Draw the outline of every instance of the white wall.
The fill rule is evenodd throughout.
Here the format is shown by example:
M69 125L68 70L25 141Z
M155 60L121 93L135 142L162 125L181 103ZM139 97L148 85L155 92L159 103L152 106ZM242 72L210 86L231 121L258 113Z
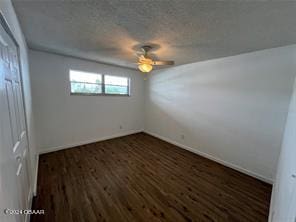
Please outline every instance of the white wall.
M151 76L146 87L145 110L145 131L174 142L206 156L270 182L274 179L277 161L279 155L283 131L285 124L295 72L295 64L294 54L296 50L295 46L284 47L266 50L224 58L180 66L154 72Z
M13 7L10 0L0 0L0 9L7 22L10 27L10 29L19 45L20 49L21 70L21 74L23 82L24 97L25 109L25 115L26 115L28 131L29 147L31 162L32 177L34 177L36 168L36 153L35 134L32 104L31 89L30 77L29 70L28 56L27 51L28 51L26 43L22 32L17 18ZM32 178L32 182L35 181L35 178Z
M36 120L37 145L41 152L45 152L54 148L70 147L75 145L89 142L142 130L143 128L143 121L144 85L143 76L136 71L128 69L91 62L53 54L30 50L29 54L30 60L30 66L32 77L32 90L34 102L34 108ZM121 76L127 76L131 78L131 97L113 96L84 96L70 95L69 73L69 69L72 69ZM122 124L122 129L119 128Z
M281 221L288 222L296 222L296 157L296 80L295 80L293 96L291 100L289 112L286 125L278 167L277 175L275 183L273 188L272 201L270 213L270 221L277 222ZM296 56L293 58L296 59Z

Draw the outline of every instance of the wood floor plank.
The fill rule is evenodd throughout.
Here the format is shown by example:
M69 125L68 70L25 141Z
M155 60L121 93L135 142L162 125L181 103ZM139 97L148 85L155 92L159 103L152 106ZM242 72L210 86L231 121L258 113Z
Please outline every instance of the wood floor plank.
M240 221L267 221L272 186L268 184L234 170L165 142L144 133L140 133L132 135L46 154L40 156L38 180L38 194L33 203L33 209L45 209L45 215L32 215L31 222L87 222L108 221L112 222L137 221L149 222L154 221Z

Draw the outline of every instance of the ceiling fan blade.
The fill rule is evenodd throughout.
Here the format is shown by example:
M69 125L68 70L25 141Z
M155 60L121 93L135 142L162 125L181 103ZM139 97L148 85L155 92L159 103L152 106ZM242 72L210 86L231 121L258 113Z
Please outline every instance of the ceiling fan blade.
M153 65L174 65L174 61L153 61Z
M138 59L144 59L146 58L142 55L138 55Z

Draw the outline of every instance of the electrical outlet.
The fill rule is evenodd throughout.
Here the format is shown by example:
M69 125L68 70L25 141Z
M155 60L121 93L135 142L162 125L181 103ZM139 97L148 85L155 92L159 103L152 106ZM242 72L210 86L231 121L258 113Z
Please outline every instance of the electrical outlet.
M185 137L182 133L181 135L181 139L184 140L185 138Z
M122 129L123 129L122 125L120 125L119 128Z

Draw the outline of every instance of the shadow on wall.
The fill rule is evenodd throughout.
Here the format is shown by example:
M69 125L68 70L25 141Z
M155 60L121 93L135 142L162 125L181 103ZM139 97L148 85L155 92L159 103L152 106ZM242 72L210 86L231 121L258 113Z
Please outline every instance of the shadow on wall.
M289 99L289 86L291 77L289 68L285 68L285 64L278 65L266 64L265 58L255 53L254 58L246 58L247 62L237 57L209 61L181 66L165 70L161 70L151 76L148 82L146 100L146 130L206 153L260 175L264 178L271 180L274 172L281 142L281 137L285 119L286 105ZM283 79L279 74L284 71L288 73ZM248 55L241 55L241 57L248 57ZM257 65L249 65L253 62Z

